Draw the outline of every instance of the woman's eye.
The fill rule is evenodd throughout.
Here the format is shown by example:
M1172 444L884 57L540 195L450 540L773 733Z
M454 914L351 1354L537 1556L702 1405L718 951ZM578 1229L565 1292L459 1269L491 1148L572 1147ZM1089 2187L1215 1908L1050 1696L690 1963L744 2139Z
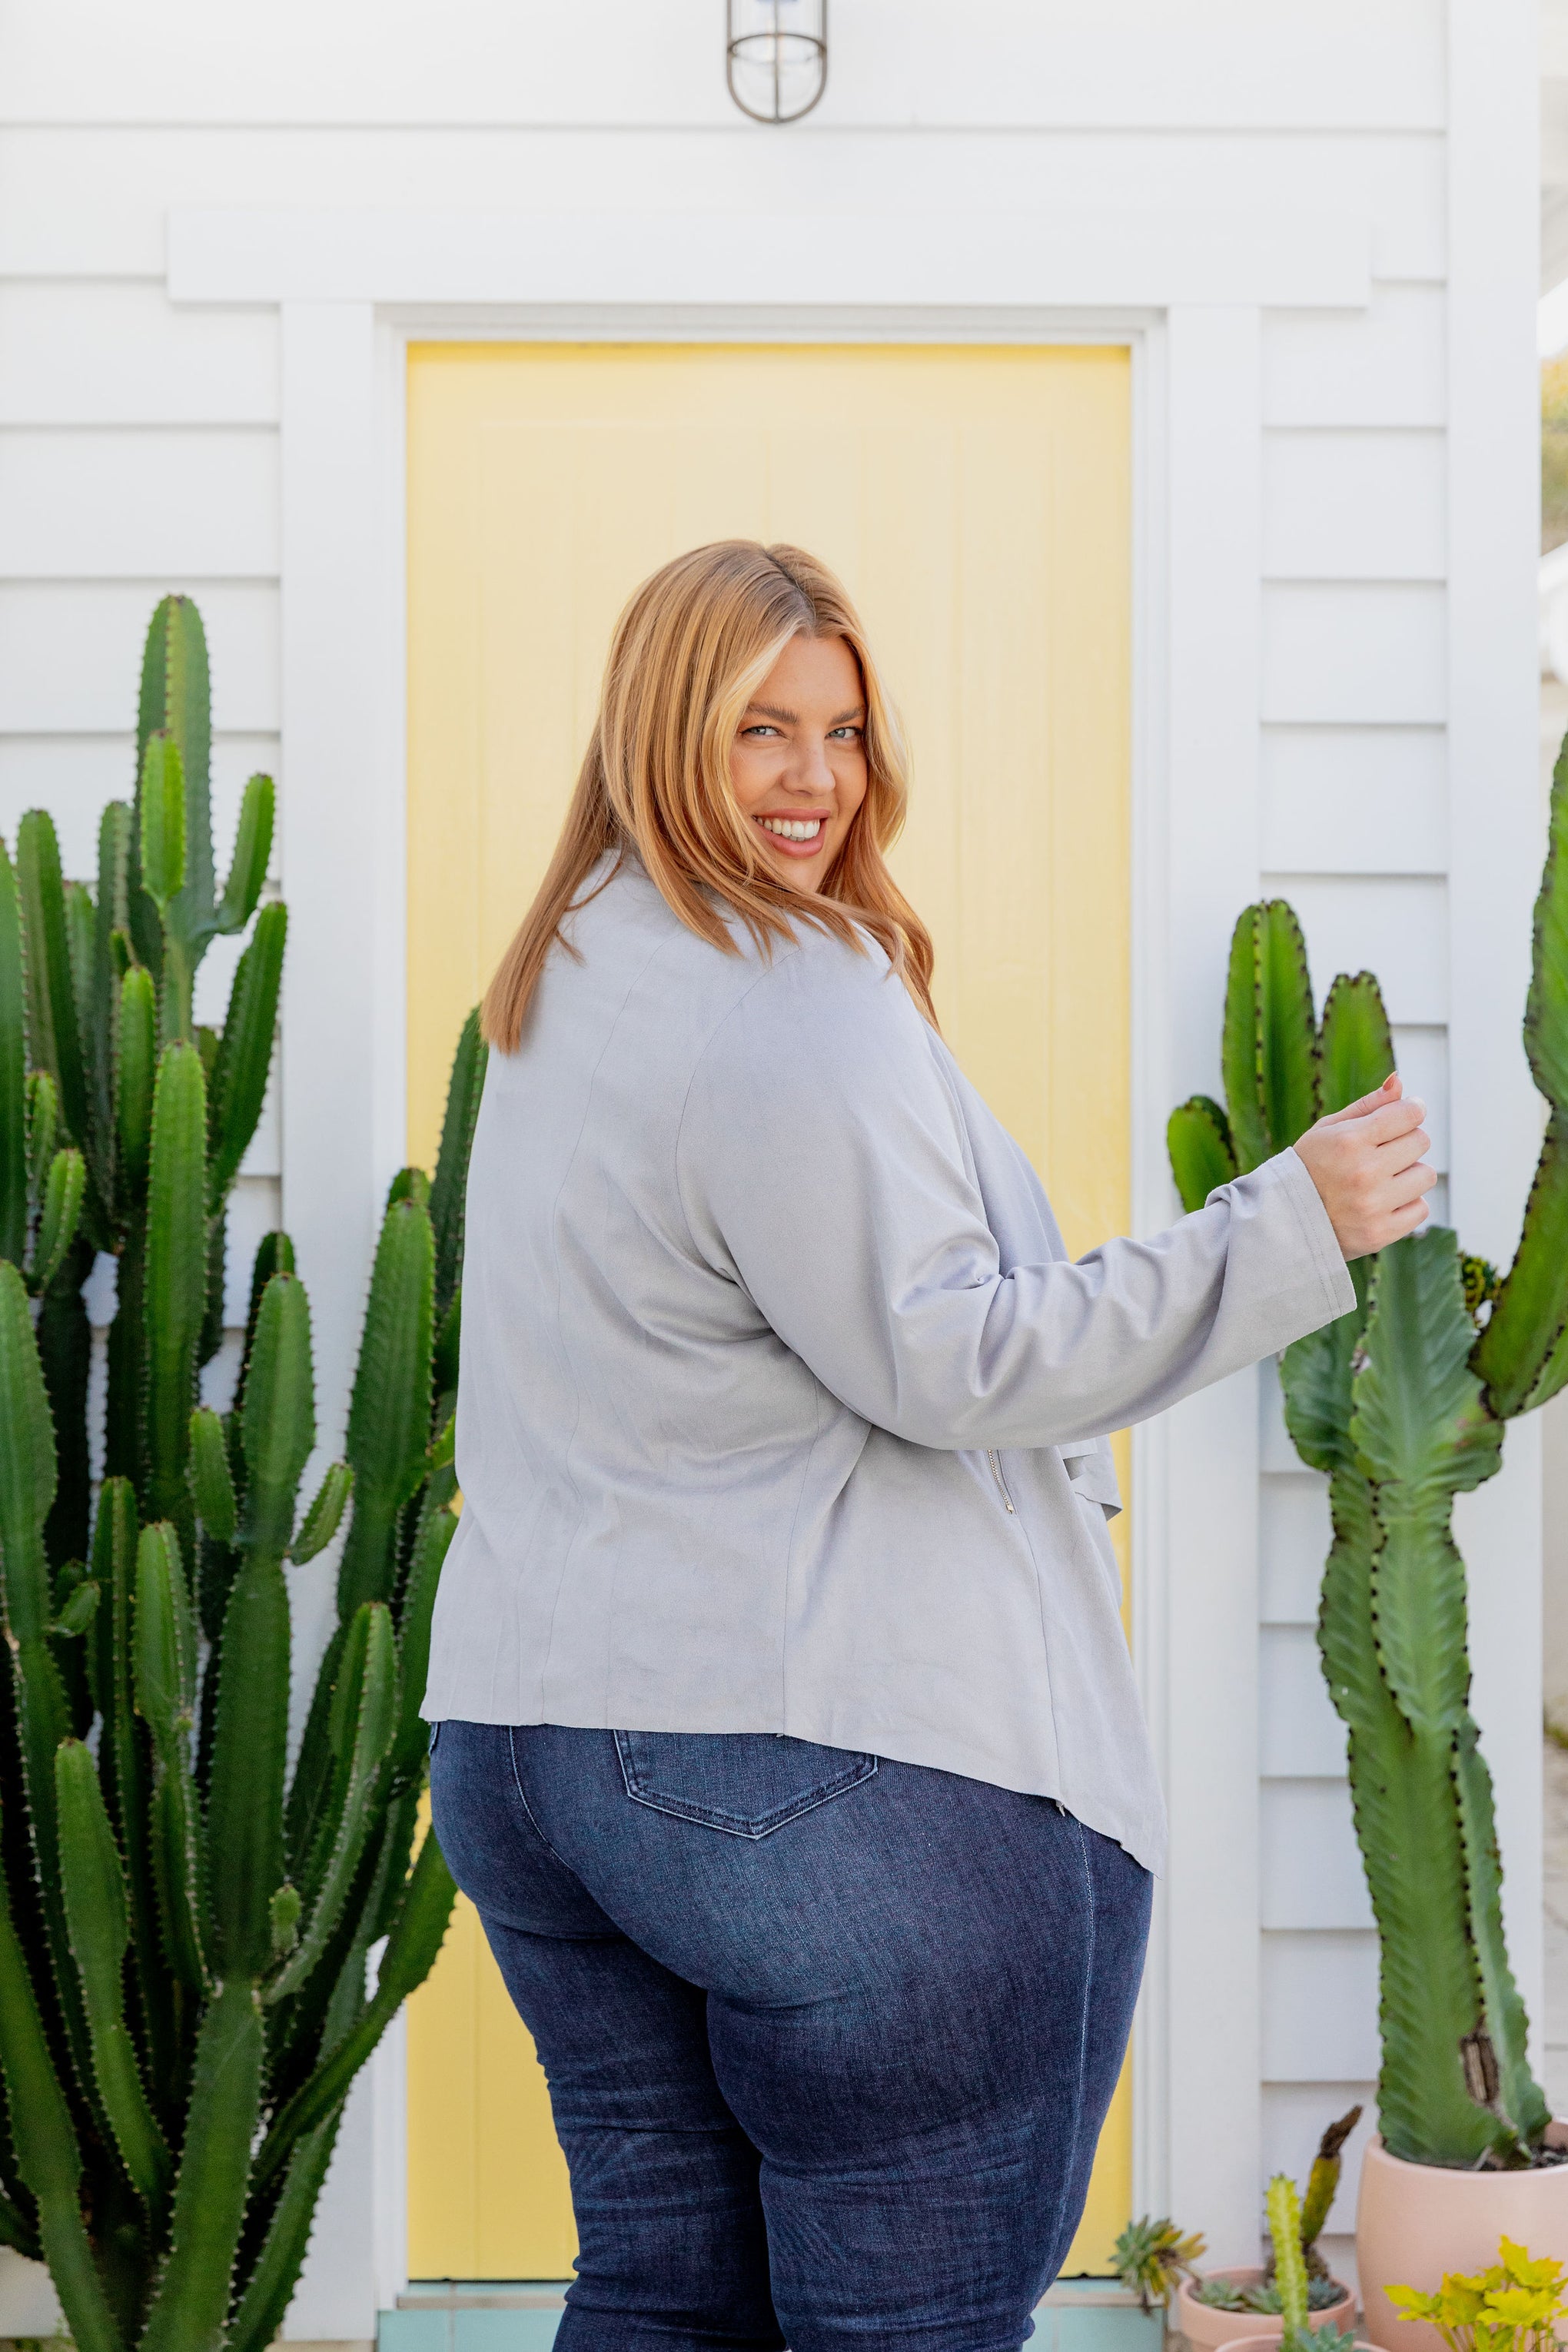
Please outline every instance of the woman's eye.
M764 723L757 723L742 730L743 735L760 737L772 736L777 734L777 730L771 725Z
M858 725L849 725L830 730L830 740L855 740L860 737L862 730Z

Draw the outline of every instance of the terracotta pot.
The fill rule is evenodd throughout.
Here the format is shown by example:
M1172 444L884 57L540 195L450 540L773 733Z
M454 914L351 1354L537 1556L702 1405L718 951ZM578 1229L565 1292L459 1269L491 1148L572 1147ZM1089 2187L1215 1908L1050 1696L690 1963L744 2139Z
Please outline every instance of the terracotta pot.
M1283 2333L1283 2317L1248 2311L1227 2311L1198 2301L1185 2278L1179 2283L1172 2325L1184 2335L1195 2352L1216 2352L1221 2346L1231 2352L1242 2342L1276 2345ZM1310 2324L1314 2329L1331 2325L1342 2330L1354 2321L1354 2297L1347 2288L1338 2302L1321 2310L1310 2313ZM1202 2277L1223 2277L1243 2287L1259 2284L1265 2275L1261 2267L1234 2267L1203 2273Z
M1442 2340L1434 2326L1399 2319L1384 2291L1392 2283L1434 2292L1447 2272L1474 2273L1495 2263L1502 2235L1526 2246L1531 2255L1568 2261L1568 2163L1530 2171L1479 2173L1405 2162L1389 2155L1374 2137L1363 2157L1357 2217L1357 2257L1366 2335L1385 2352L1442 2352Z

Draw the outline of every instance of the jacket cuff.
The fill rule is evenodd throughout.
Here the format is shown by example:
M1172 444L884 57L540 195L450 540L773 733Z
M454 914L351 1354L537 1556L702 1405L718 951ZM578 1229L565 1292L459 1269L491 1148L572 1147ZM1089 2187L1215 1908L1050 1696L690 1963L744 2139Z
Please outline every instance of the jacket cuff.
M1290 1200L1302 1237L1320 1276L1328 1310L1325 1319L1336 1319L1357 1306L1354 1286L1331 1220L1310 1171L1292 1145L1262 1165L1258 1173L1273 1175Z

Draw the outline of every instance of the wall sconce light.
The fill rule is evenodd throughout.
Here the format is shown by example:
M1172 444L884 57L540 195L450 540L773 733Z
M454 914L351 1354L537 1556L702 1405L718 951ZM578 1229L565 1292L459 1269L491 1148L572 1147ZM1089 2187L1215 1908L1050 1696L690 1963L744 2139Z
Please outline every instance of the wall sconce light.
M752 120L776 125L799 120L815 107L825 90L827 67L826 0L727 0L726 73L729 90L737 106Z

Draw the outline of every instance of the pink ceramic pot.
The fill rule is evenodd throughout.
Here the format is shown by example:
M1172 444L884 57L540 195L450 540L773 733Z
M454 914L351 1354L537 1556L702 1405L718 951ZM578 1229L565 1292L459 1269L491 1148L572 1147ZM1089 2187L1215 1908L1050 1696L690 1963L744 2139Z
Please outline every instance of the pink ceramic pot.
M1199 2302L1185 2278L1179 2283L1173 2322L1195 2352L1217 2352L1220 2346L1232 2352L1243 2342L1276 2346L1283 2332L1283 2318L1248 2311L1228 2311ZM1314 2329L1331 2325L1342 2330L1354 2321L1354 2298L1347 2289L1336 2304L1310 2315L1310 2324ZM1265 2274L1261 2267L1236 2267L1202 2274L1227 2278L1242 2287L1258 2284Z
M1241 2338L1232 2339L1226 2352L1270 2352L1279 2340L1279 2336L1253 2335ZM1373 2347L1364 2345L1358 2337L1356 2352L1373 2352Z
M1389 2155L1374 2137L1363 2158L1357 2218L1356 2245L1366 2336L1385 2352L1442 2352L1442 2341L1436 2327L1398 2318L1384 2291L1389 2284L1408 2284L1427 2293L1436 2289L1445 2272L1474 2273L1495 2263L1502 2235L1526 2246L1531 2255L1568 2261L1568 2164L1530 2171L1478 2173L1405 2162Z

